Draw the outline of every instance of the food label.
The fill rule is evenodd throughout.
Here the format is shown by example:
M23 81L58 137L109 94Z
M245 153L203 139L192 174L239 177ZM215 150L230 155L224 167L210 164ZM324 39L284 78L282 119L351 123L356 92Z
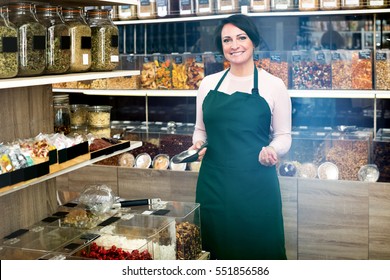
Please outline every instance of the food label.
M341 56L340 53L336 52L334 53L332 53L332 60L337 61L337 60L341 60Z
M33 36L33 50L45 50L46 46L46 37L44 36Z
M281 56L279 55L271 55L271 61L274 62L280 63L281 61Z
M18 49L17 44L17 37L2 37L2 44L3 48L2 48L1 52L6 53L12 53L17 52Z
M119 56L117 55L112 55L111 58L111 62L119 62Z
M82 59L83 66L84 65L89 65L89 55L87 54L83 54Z
M140 0L141 7L142 6L149 6L150 4L150 0Z
M112 35L111 38L111 47L116 48L119 46L119 39L118 35Z
M387 53L379 52L377 52L376 55L376 60L387 60Z
M316 56L317 61L323 63L325 62L325 54L323 53L318 53Z
M195 61L198 63L202 63L203 62L202 55L196 55L195 57Z
M359 59L370 59L371 57L371 51L367 50L369 51L360 51L359 54Z
M301 60L301 55L293 55L292 57L292 61L295 62L300 62Z
M60 43L60 49L65 50L66 50L70 49L71 41L70 36L61 36Z
M91 41L91 37L89 36L82 36L81 39L81 49L91 49L91 45L92 45Z
M209 0L198 0L199 5L209 5Z

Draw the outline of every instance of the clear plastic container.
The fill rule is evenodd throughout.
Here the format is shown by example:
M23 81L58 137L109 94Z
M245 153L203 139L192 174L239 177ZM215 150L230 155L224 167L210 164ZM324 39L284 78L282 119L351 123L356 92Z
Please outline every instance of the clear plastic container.
M30 3L12 3L7 6L9 11L9 21L17 27L19 39L19 67L17 76L34 76L42 74L45 70L46 66L46 27L37 21L34 4Z
M364 8L364 0L341 0L341 9L347 9L345 10L354 9L360 9Z
M219 72L224 70L224 57L222 54L216 53L205 53L203 54L204 68L205 72L205 76Z
M389 4L388 0L367 0L366 3L365 7L369 9L381 9L386 8L390 5Z
M119 32L118 28L112 21L110 17L110 10L104 9L93 9L87 11L87 17L88 23L91 29L91 37L92 41L91 54L92 62L90 71L108 71L116 69L119 65Z
M71 39L71 59L70 63L69 72L85 72L90 70L92 62L91 59L91 47L92 43L91 38L91 29L88 24L87 24L82 12L82 8L68 8L64 7L62 10L63 17L66 24L69 26Z
M141 80L141 88L144 89L157 89L156 80L156 66L154 62L154 56L152 55L146 55L142 57Z
M172 74L171 69L172 67L171 62L172 60L170 55L156 54L154 57L154 62L156 66L156 76L155 78L157 89L167 90L172 88Z
M223 14L236 13L240 11L240 9L239 0L217 0L216 3L216 13L219 14Z
M300 0L299 3L299 10L302 11L312 11L319 10L319 0Z
M172 56L172 88L175 89L189 89L189 87L187 84L187 79L188 79L186 70L186 66L183 55L175 54L173 55Z
M386 90L390 89L390 51L388 50L377 50L375 56L375 89L380 90Z
M161 201L163 202L152 205L132 207L131 212L143 215L148 215L158 213L159 210L164 211L164 217L168 218L171 217L175 219L176 225L176 247L176 259L181 260L194 260L198 259L202 251L201 238L200 209L200 205L197 203L173 201Z
M89 130L91 127L100 128L109 128L110 126L111 112L111 106L89 106L88 109L88 122Z
M336 51L332 51L332 89L352 89L352 61L351 52L347 50L338 50Z
M74 126L78 127L85 126L88 124L88 107L90 107L86 104L73 104L71 105L70 106L70 111L71 115L70 120L71 125Z
M341 8L340 1L341 0L320 0L319 4L320 6L320 10L339 10Z
M194 89L198 89L200 84L203 79L205 75L205 68L203 59L202 54L185 54L185 61L187 73L187 84L189 88L189 89L193 90Z
M370 161L371 137L365 134L359 135L355 133L341 132L332 132L327 138L325 143L326 155L326 161L336 164L339 170L339 176L340 180L345 180L358 181L358 172L361 166L368 164Z
M156 0L138 0L137 7L137 15L138 19L151 19L156 18L157 13L156 8Z
M8 17L8 11L7 7L0 7L0 78L11 78L16 76L18 72L18 32L16 28L13 24L9 22Z
M214 0L195 0L195 14L198 16L210 15L214 14Z
M390 128L382 128L377 131L376 136L373 141L373 163L378 167L380 175L379 180L381 182L390 182Z
M250 7L250 12L256 13L257 12L263 12L270 11L271 7L271 1L269 0L251 0Z
M373 88L372 71L372 50L361 50L359 51L352 51L352 89L367 89L369 90Z
M179 1L177 0L156 0L157 13L157 17L159 18L170 17L174 17L179 15Z
M270 55L270 59L269 72L274 75L280 78L285 83L286 87L288 87L289 67L288 61L288 57L286 52L271 52Z
M119 5L118 8L118 19L123 21L130 20L136 20L137 18L137 5Z
M271 0L271 10L276 11L290 11L296 9L295 2L295 0Z
M292 89L331 89L331 57L330 52L324 51L317 52L303 51L298 52L293 52L291 57L292 65L291 69L292 73Z
M46 65L45 74L59 74L67 72L70 66L71 58L71 52L70 47L71 43L69 26L64 22L60 14L61 8L57 6L46 5L42 6L36 6L38 21L44 25L47 29L46 54Z
M196 0L179 0L179 15L182 16L191 16L195 15L195 5L194 1Z

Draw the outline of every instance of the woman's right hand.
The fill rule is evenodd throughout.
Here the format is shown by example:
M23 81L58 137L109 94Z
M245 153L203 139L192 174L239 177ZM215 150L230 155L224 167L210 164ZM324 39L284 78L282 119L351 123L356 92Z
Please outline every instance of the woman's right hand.
M193 145L189 148L189 150L196 149L196 150L200 148L204 143L204 141L200 140L198 141ZM199 151L198 155L199 155L198 159L200 162L203 158L206 152L207 148L206 146L205 148L204 148L200 151Z

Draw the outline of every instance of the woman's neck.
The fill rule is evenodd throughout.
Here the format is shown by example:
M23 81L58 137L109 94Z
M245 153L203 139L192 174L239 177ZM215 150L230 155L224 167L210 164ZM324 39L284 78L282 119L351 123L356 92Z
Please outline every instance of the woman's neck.
M236 76L240 76L242 77L252 75L254 71L254 66L255 68L253 61L248 61L247 63L243 64L232 64L230 67L230 73Z

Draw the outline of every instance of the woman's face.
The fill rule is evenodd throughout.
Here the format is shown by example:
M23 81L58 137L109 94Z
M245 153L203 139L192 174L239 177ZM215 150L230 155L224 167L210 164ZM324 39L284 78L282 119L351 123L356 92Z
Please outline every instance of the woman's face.
M247 34L242 30L232 24L228 23L222 29L221 34L222 46L224 55L227 60L232 64L244 64L249 62L247 61L253 62L253 55L254 47L253 43Z

